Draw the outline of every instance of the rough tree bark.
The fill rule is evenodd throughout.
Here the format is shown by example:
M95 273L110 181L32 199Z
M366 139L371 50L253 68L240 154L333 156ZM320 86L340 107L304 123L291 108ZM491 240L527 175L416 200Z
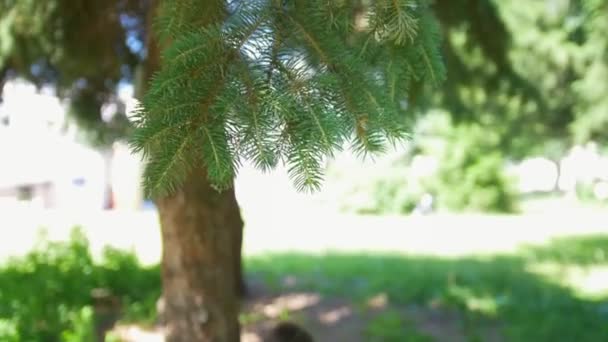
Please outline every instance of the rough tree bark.
M235 244L239 230L230 228L234 217L234 208L238 206L233 191L218 192L209 185L204 169L192 173L183 187L173 195L157 201L161 220L163 248L162 267L163 291L165 306L167 342L214 341L228 342L239 341L238 298L234 290L237 285L236 269L240 253Z
M168 342L216 341L221 342L239 341L240 335L238 320L238 298L245 293L245 283L242 275L241 252L243 233L243 223L233 187L219 193L211 187L204 169L193 170L180 189L171 196L156 200L161 225L163 249L162 260L162 276L164 309L163 316ZM156 14L153 3L148 15L147 59L143 71L143 79L147 81L160 65L160 51L150 27L153 18Z

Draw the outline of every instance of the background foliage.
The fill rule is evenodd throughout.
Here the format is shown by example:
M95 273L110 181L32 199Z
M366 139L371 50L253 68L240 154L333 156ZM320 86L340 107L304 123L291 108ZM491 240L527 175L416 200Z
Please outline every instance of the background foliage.
M141 266L133 254L110 248L106 250L100 262L94 262L89 251L88 242L79 229L75 229L69 242L50 242L42 236L36 248L23 257L15 258L0 266L0 282L2 286L0 293L0 341L55 341L78 342L91 341L93 321L93 304L92 290L103 288L118 298L124 306L124 316L126 320L135 319L139 321L153 320L155 316L155 303L160 294L160 279L158 266L148 268Z

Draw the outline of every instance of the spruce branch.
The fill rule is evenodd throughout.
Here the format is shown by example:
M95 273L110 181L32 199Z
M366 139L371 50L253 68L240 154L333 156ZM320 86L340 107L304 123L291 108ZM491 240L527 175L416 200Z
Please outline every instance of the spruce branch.
M252 160L255 166L264 170L272 169L280 159L287 165L290 177L298 190L317 190L323 178L322 162L350 140L354 151L362 155L382 152L387 142L394 143L408 137L402 104L407 98L410 84L415 80L437 84L445 75L438 46L439 31L425 0L382 0L354 9L352 2L315 0L305 1L233 1L223 9L217 8L207 14L195 0L164 0L161 15L156 24L164 46L161 69L152 79L141 110L137 114L136 129L131 140L133 150L144 154L148 161L144 182L149 194L166 194L177 187L191 168L203 165L211 182L219 187L229 186L238 169L241 158ZM356 22L365 13L370 24Z
M170 138L163 143L161 150L154 154L147 164L145 169L143 178L146 192L146 196L160 196L167 195L175 191L185 178L191 163L188 159L187 154L191 148L195 135L190 132L173 132Z

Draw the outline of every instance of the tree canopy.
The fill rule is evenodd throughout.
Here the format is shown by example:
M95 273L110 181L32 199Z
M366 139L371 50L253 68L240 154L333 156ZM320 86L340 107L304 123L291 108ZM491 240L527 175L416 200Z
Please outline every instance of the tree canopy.
M151 165L146 175L148 189L171 190L190 166L205 165L216 185L228 184L243 159L250 159L263 170L281 161L288 163L297 188L315 189L320 185L322 160L347 143L360 153L379 152L386 142L404 139L419 114L434 106L445 107L456 122L474 122L501 134L500 148L517 157L576 142L603 139L606 122L606 40L603 36L608 10L603 0L538 0L523 6L516 3L487 0L428 1L424 0L378 1L359 0L289 2L228 0L214 16L204 16L193 1L167 2L156 25L166 52L162 68L152 84L153 91L144 99L132 145L147 154ZM0 77L19 75L40 84L53 83L61 96L70 98L70 113L83 126L104 134L98 140L106 141L125 134L128 125L123 115L115 115L117 122L107 123L101 120L100 106L114 98L119 82L137 82L137 69L146 58L145 42L150 34L146 23L152 2L143 0L112 0L103 2L56 0L5 0L0 3ZM181 138L193 139L196 130L199 151L177 152ZM186 105L204 99L214 77L222 80L203 108ZM201 112L209 112L207 125L192 121ZM434 87L444 74L444 63L449 75L440 89ZM210 21L210 26L192 28L202 18ZM196 46L200 47L171 61L179 53ZM166 128L159 137L152 133L162 126ZM185 82L185 77L193 72L197 76ZM164 141L162 150L153 142ZM171 101L184 107L173 109ZM212 129L203 135L203 126Z
M102 105L115 99L118 84L122 81L129 82L133 81L137 67L145 56L142 44L145 38L145 16L149 2L144 0L112 0L108 1L66 0L37 1L33 0L2 0L0 4L0 83L8 77L19 76L27 79L38 85L53 84L59 96L69 99L71 118L93 135L94 142L106 144L114 138L125 135L128 124L124 115L114 115L114 121L107 123L102 120L101 111Z
M506 32L505 39L497 40L508 45L506 49L493 48L502 58L469 46L469 39L459 29L446 34L447 44L453 47L455 51L446 54L450 76L446 85L446 94L458 94L464 101L443 104L455 119L464 118L499 133L502 137L499 147L509 155L518 158L532 154L557 154L571 144L594 140L602 140L608 105L605 100L607 60L606 47L608 41L602 33L608 19L607 2L600 0L549 0L529 2L524 6L516 2L494 2L495 17L502 28L482 32ZM460 69L474 70L465 82L459 83ZM461 63L450 63L451 54L459 55ZM453 90L452 82L458 82L457 90ZM466 115L457 115L460 110Z

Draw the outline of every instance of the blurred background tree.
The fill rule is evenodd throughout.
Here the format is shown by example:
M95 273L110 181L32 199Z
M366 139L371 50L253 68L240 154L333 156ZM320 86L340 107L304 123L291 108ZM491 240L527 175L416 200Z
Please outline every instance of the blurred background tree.
M400 163L411 161L416 155L437 157L440 167L425 184L410 180L406 165L396 166L389 193L373 190L385 188L385 182L367 184L365 192L375 195L376 201L351 210L378 212L394 212L394 208L401 208L404 213L411 212L424 193L432 193L437 199L436 204L445 209L457 211L471 209L510 212L516 209L520 197L516 189L516 180L505 175L505 167L533 156L541 156L552 161L557 169L554 190L560 192L561 161L575 144L602 141L608 105L605 100L606 88L606 39L597 35L606 23L606 1L535 1L525 6L512 2L462 0L458 1L435 1L434 7L442 23L445 40L444 53L449 75L440 92L421 90L416 98L422 117L412 121L412 146ZM488 179L475 181L477 164ZM428 116L429 109L439 109L443 114Z
M3 81L18 76L26 79L41 87L45 85L54 85L58 95L70 100L70 117L84 127L90 141L98 144L107 145L119 137L124 137L128 127L128 122L123 109L104 118L101 114L102 106L116 100L117 85L121 82L133 81L137 68L146 54L141 45L145 38L144 14L148 6L148 1L122 1L118 0L95 3L88 2L50 1L43 3L33 1L5 1L0 4L1 15L0 73Z

